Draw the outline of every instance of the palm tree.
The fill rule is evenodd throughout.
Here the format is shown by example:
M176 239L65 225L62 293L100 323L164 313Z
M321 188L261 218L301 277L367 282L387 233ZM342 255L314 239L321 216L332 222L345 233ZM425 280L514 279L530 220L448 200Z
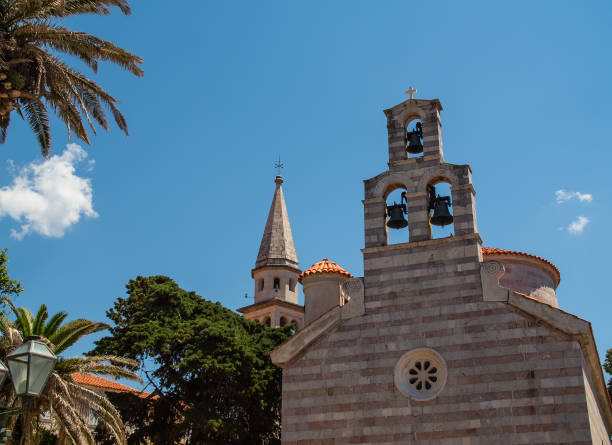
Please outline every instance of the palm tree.
M141 58L111 43L84 32L72 31L57 24L58 19L79 14L92 14L105 15L110 13L110 7L116 6L126 15L130 14L129 0L0 0L0 144L5 141L12 111L16 111L27 120L39 143L43 156L49 157L51 148L50 127L47 107L51 108L67 126L69 137L72 131L83 141L91 143L83 122L84 117L95 135L94 121L107 131L108 127L104 105L110 109L119 128L128 134L127 123L117 107L118 101L93 81L58 58L57 53L75 56L97 73L98 61L110 61L138 76L142 76Z
M21 417L22 433L22 443L29 444L36 443L35 433L39 420L44 413L50 413L52 429L59 435L59 443L86 444L94 444L94 438L87 419L92 416L98 421L98 425L108 430L118 444L126 444L125 428L118 412L105 397L75 382L71 377L73 373L82 372L99 374L115 378L125 378L140 381L139 376L125 367L138 367L138 362L113 356L92 356L83 358L69 358L58 361L41 396L27 405ZM2 298L12 311L16 318L14 322L10 322L5 316L0 316L0 331L4 335L0 341L0 353L5 355L19 345L27 336L38 335L57 356L84 336L108 328L107 324L80 319L63 323L68 315L64 312L60 312L49 318L46 306L42 304L35 317L27 308L16 308L8 298ZM8 399L15 403L15 399L11 385L6 385L9 389Z

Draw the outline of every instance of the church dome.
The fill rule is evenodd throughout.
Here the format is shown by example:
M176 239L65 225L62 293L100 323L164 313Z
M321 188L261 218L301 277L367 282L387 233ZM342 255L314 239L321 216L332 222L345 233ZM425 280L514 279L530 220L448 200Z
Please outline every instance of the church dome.
M317 274L328 273L336 273L344 276L348 278L352 278L354 276L336 263L325 258L323 260L314 264L298 276L299 283L305 277Z
M505 272L500 279L500 285L520 293L527 295L547 304L558 307L557 299L555 290L560 282L560 273L554 264L543 258L527 253L487 247L482 246L483 261L494 260L498 261L504 265Z

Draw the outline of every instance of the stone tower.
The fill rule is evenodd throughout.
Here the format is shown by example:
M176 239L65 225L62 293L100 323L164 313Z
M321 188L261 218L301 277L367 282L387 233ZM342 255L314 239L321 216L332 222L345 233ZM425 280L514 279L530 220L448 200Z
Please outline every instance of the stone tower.
M336 289L325 301L339 301L270 354L274 363L283 368L282 441L283 445L348 444L436 444L443 445L522 444L609 444L612 431L612 411L590 324L586 321L559 309L555 289L561 278L556 267L542 258L519 252L483 247L477 228L475 198L470 166L445 163L443 152L439 101L410 99L386 111L388 133L388 170L364 182L364 277L346 280L338 298ZM450 237L434 238L432 229L441 182L449 184L454 230ZM390 244L388 235L389 195L401 188L407 223L402 218L395 226L408 231L407 243ZM420 145L422 135L422 154L411 158L406 146L414 141L406 130L417 119Z
M276 186L254 268L251 273L254 280L254 304L238 309L247 318L265 323L272 327L277 327L293 323L299 328L302 324L304 316L304 307L298 304L298 276L301 272L298 266L298 262L282 188L283 180L279 174L275 179Z

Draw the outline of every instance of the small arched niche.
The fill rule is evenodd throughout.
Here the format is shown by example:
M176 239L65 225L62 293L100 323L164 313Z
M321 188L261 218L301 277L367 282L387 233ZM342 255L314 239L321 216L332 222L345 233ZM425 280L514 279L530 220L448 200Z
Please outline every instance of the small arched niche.
M385 228L387 236L387 245L402 243L407 243L409 240L409 234L407 218L407 206L405 197L406 189L402 184L394 184L389 186L385 194L386 207L385 224Z
M423 157L424 153L423 148L423 126L422 121L419 116L411 116L406 123L406 133L405 137L407 158L412 158Z
M450 237L454 236L454 221L452 208L451 191L451 184L448 178L440 176L433 179L429 182L427 186L429 214L431 234L431 239L437 239Z

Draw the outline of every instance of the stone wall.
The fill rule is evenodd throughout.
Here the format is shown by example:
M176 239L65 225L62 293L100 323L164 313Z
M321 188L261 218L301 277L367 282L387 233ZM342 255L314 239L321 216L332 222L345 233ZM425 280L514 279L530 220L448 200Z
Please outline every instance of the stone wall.
M366 315L346 321L308 348L306 352L283 370L283 445L343 444L354 443L387 444L592 444L582 369L582 354L579 344L564 334L500 303L483 301L479 271L478 240L473 236L448 240L436 240L364 251ZM418 347L431 347L441 354L448 366L448 378L444 390L432 401L418 402L401 395L394 385L394 367L404 353Z
M593 444L600 445L610 445L610 437L606 430L606 429L603 419L603 415L595 397L593 390L593 385L586 365L583 361L583 377L585 389L585 393L589 417L590 430Z

